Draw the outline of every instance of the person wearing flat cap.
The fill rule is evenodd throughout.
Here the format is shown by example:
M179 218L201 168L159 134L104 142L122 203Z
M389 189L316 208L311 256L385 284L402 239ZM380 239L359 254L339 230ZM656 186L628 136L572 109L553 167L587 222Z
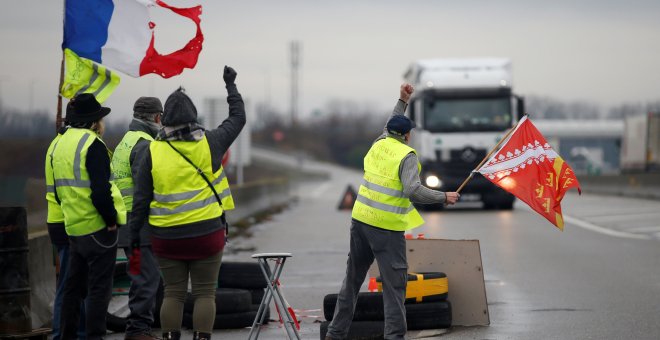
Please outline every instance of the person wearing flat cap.
M162 126L161 119L163 112L163 107L160 100L155 97L139 97L133 106L133 118L129 125L129 129L117 146L112 158L113 180L121 192L130 223L133 200L134 183L133 179L140 172L139 161L150 142L154 140ZM135 272L131 270L128 274L131 280L128 305L130 310L126 325L125 334L125 340L151 340L159 338L152 334L151 328L154 322L154 309L161 280L157 261L151 250L149 228L142 228L140 235L139 271ZM119 245L127 255L131 256L129 228L119 228Z
M110 108L104 107L97 101L93 94L83 93L75 97L67 104L66 119L69 125L53 147L50 155L52 164L53 190L56 201L60 204L64 218L64 226L70 242L68 271L63 283L63 294L61 310L61 339L77 339L81 303L85 300L86 340L102 339L106 332L106 322L105 318L110 300L117 243L117 226L126 224L126 211L118 188L110 180L111 175L110 152L101 138L104 130L103 117L110 113Z
M222 166L222 157L239 134L246 122L244 103L235 83L237 72L232 68L225 65L223 77L228 95L229 116L216 128L207 132L197 121L197 111L192 101L181 88L175 91L166 99L162 121L163 128L145 150L139 166L140 170L134 180L133 208L130 223L132 248L140 247L140 232L146 223L150 229L152 250L158 260L164 284L164 297L160 314L161 327L163 339L179 339L184 305L189 278L194 299L193 322L193 340L210 339L215 315L215 293L226 236L226 211L235 208L226 175Z
M353 317L359 290L372 263L376 258L383 284L384 322L384 339L404 339L407 330L404 304L407 280L407 264L404 232L422 225L424 221L411 202L455 204L459 197L459 193L437 191L422 186L419 176L421 168L416 151L408 145L411 131L415 126L414 122L403 114L414 89L412 85L403 83L400 88L400 97L391 116L387 122L382 135L378 137L364 158L364 179L359 189L352 213L352 222L350 230L350 249L346 273L338 298L333 318L328 328L326 339L346 339Z

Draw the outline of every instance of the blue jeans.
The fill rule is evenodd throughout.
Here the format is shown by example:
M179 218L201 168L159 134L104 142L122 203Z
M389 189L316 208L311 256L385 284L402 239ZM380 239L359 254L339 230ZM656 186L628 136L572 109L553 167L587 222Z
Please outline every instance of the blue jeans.
M53 335L52 340L61 340L60 324L60 320L63 291L63 283L67 273L69 257L69 245L60 246L56 246L60 264L60 270L56 285L56 289L54 303L52 330ZM82 315L78 331L78 339L82 340L86 339L85 329L84 308L84 303L80 305Z

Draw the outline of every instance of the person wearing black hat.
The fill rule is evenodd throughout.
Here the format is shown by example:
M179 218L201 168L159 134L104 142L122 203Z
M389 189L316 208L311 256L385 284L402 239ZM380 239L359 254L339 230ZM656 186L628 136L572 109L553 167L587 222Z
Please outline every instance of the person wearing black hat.
M52 152L52 165L54 194L62 209L65 229L70 241L69 268L64 282L61 312L61 339L77 339L77 334L81 301L85 301L86 340L102 339L106 334L106 326L105 318L110 299L117 241L117 226L126 224L126 211L118 188L110 181L111 171L109 151L101 139L104 130L103 117L110 113L110 109L101 105L92 94L86 93L75 96L67 105L66 118L69 126L54 146Z
M132 248L140 247L140 231L147 222L152 236L152 249L159 262L165 288L164 298L160 314L161 328L164 339L179 339L184 303L190 279L194 300L193 323L193 340L210 339L216 312L215 305L215 292L225 241L227 226L225 212L234 208L234 204L226 175L222 166L222 157L239 134L246 122L244 103L235 83L237 73L233 68L225 66L223 76L228 96L229 116L216 128L207 132L197 121L197 111L192 101L181 88L170 95L164 104L163 128L145 151L139 166L140 171L134 179L133 207L130 223Z
M52 167L52 151L67 128L66 126L60 128L56 136L50 144L46 154L45 169L47 212L47 224L48 232L51 242L56 249L59 262L59 269L57 277L55 295L53 303L52 336L52 340L61 340L61 335L60 327L61 315L60 311L62 303L63 293L63 283L68 271L69 247L69 238L65 231L64 220L62 209L54 192L54 181ZM85 338L85 324L83 315L80 319L78 334L78 338ZM84 311L84 303L81 303L81 311ZM65 125L69 123L64 121Z
M346 339L352 320L359 290L373 261L377 260L383 284L384 322L384 339L404 339L407 330L404 304L407 279L407 264L404 232L419 226L425 222L411 203L439 203L453 204L460 198L457 192L443 192L430 189L421 185L419 174L421 167L415 150L408 145L411 131L415 126L414 122L403 114L414 89L411 84L402 84L400 90L400 98L395 107L392 115L387 122L382 135L378 137L364 159L364 181L360 187L352 212L352 222L350 230L350 250L345 278L338 296L333 319L328 328L326 339Z
M163 112L161 101L155 97L139 97L134 105L133 119L129 125L129 130L124 136L116 148L112 158L113 180L122 194L129 220L132 207L134 186L133 179L140 170L138 165L144 151L154 139L161 128L161 119ZM139 270L127 272L131 280L128 304L130 311L126 324L125 339L130 340L150 340L159 338L152 334L151 329L154 322L154 310L161 281L157 261L151 252L149 228L142 228L140 240ZM131 257L129 228L120 228L118 246L122 248L127 255Z

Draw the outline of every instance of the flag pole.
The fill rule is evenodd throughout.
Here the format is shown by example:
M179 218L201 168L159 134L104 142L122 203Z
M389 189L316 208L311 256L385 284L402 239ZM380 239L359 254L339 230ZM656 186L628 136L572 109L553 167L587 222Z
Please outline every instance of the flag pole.
M62 50L62 57L60 71L60 75L59 84L57 92L57 98L58 96L57 102L56 115L55 124L56 132L57 134L62 126L62 100L61 89L63 84L64 72L64 50ZM66 15L66 0L63 0L63 10L62 14L63 22L63 28L65 23Z
M482 160L479 164L462 183L456 191L458 194L462 190L467 183L472 179L474 175L492 155L492 154L496 152L499 148L515 130L519 124L514 125L506 134L490 151Z
M57 96L58 97L57 101L57 105L56 118L55 123L56 133L59 131L62 126L62 96L60 92L63 84L64 72L64 52L62 56L62 57L60 73L60 77Z

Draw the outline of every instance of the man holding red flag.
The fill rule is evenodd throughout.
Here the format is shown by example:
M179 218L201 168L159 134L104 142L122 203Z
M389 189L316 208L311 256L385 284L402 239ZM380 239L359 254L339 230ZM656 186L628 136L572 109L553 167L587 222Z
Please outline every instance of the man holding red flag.
M578 181L573 171L553 149L527 116L524 116L520 121L502 147L481 167L477 171L490 181L519 198L561 230L564 226L560 203L568 189L575 187L581 193Z

